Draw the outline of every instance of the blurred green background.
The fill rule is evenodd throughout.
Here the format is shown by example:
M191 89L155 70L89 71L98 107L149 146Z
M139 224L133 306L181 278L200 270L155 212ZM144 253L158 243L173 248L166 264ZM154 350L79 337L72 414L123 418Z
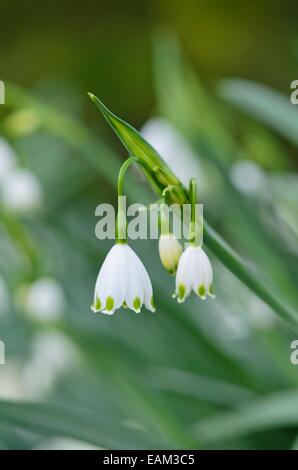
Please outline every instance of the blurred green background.
M95 238L95 207L102 202L115 202L117 174L126 152L86 95L87 90L96 93L111 110L143 132L183 181L196 175L206 218L279 296L297 312L298 163L298 107L290 103L290 83L298 77L298 4L293 1L210 2L166 0L137 2L18 2L2 0L0 23L0 79L6 84L6 103L0 107L0 337L5 344L6 364L0 366L0 449L66 449L70 448L145 449L185 448L190 449L298 449L298 365L291 364L291 344L298 334L226 269L209 250L215 274L216 300L203 302L193 296L180 306L171 297L175 282L160 265L156 241L131 243L151 275L158 310L155 316L144 310L139 316L127 310L118 310L112 318L93 314L90 309L97 272L112 243ZM138 173L131 172L127 189L132 202L156 199Z

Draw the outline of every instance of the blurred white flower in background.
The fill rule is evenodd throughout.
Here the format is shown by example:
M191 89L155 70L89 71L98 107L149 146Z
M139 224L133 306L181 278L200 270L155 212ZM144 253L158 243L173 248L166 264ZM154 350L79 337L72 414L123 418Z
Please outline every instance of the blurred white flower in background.
M35 445L34 450L101 450L101 448L92 445L76 439L63 437L59 437L57 438L49 438L41 442L36 446Z
M9 173L16 167L17 163L17 159L13 150L6 140L0 137L0 184L8 173Z
M257 297L253 295L247 295L247 300L249 312L248 319L250 323L254 328L261 329L271 329L277 323L277 319L273 311L263 302Z
M152 118L145 124L141 130L142 135L159 153L165 161L179 178L184 185L188 187L190 178L195 177L198 183L198 185L203 191L206 185L206 180L203 173L204 173L197 154L192 149L182 134L177 131L175 127L166 120L162 118Z
M35 131L40 126L41 122L40 116L36 110L29 108L25 108L12 112L5 120L5 130L9 132L9 135L17 136L21 136L29 134Z
M50 278L41 278L31 284L24 295L23 301L25 310L30 316L32 318L36 320L48 322L58 320L65 308L65 297L63 289L58 282Z
M230 178L232 183L237 190L248 195L253 195L261 192L266 184L266 174L259 165L252 161L248 160L241 160L234 163L230 169Z
M205 334L214 338L227 346L231 346L233 342L245 339L253 336L256 330L269 330L275 326L277 322L277 318L273 311L261 300L257 297L247 288L242 285L240 281L231 274L227 274L226 269L217 261L215 265L217 280L217 286L218 296L222 301L215 304L210 303L210 309L207 315L199 315L200 326L204 329Z
M2 182L1 193L1 201L5 208L9 210L21 213L34 211L40 208L42 204L43 194L41 185L39 181L31 171L18 168L8 173Z
M0 316L8 311L9 305L9 293L5 282L3 278L0 275Z
M17 400L23 399L25 397L23 389L20 378L20 372L21 368L20 365L13 360L11 360L5 365L0 366L0 399Z
M269 190L272 197L272 203L273 211L268 211L263 217L268 227L273 233L277 233L280 238L284 250L290 253L297 255L298 251L298 213L297 209L298 205L298 175L293 173L276 173L270 175L268 179Z
M21 382L26 396L33 398L41 398L49 392L61 376L70 369L76 366L79 362L80 358L79 353L74 343L67 337L63 334L55 331L38 333L33 340L32 347L32 356L26 364L21 375Z

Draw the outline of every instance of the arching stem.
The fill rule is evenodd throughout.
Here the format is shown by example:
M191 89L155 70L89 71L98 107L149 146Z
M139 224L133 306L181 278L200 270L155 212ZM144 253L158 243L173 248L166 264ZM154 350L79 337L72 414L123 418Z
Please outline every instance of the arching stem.
M127 233L126 210L126 197L123 193L124 179L127 169L134 163L141 165L147 172L150 172L150 168L141 160L134 156L130 156L129 158L125 160L121 167L119 171L118 178L118 209L116 227L116 243L126 243L127 239Z

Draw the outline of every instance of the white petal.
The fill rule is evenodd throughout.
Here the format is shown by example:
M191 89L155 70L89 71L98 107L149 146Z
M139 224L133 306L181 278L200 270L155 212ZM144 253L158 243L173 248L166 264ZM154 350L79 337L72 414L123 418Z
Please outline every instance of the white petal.
M194 256L195 252L195 247L188 247L182 254L179 261L176 277L176 294L178 297L178 301L183 301L189 294L193 284L193 280L196 272L196 257Z
M175 296L178 296L178 301L182 302L189 294L191 289L204 300L207 294L214 298L211 288L212 290L213 273L211 264L207 255L199 246L189 246L181 256L178 267L176 278L176 287Z
M193 291L203 299L205 299L207 294L209 293L210 286L212 285L213 276L211 264L206 254L201 247L197 247L196 251L197 263L197 267L196 274L193 280Z
M128 247L127 254L127 267L128 287L125 296L125 300L129 308L139 313L144 299L144 292L142 284L142 280L140 278L138 266L138 257L130 247Z
M96 306L97 299L99 299L101 306L100 310L104 313L111 314L118 308L121 306L124 300L124 295L122 291L122 279L126 280L125 267L125 245L119 244L115 244L112 248L105 259L98 276L96 283L94 299L94 306Z
M213 273L211 264L208 257L205 252L201 249L200 250L200 261L204 275L204 281L206 289L207 291L211 285L213 281Z
M193 253L193 255L195 259L195 272L192 283L192 288L196 294L200 296L203 299L207 298L206 297L205 279L203 267L203 263L201 257L201 251L202 251L200 247L196 247Z
M141 280L144 298L144 300L143 301L147 309L153 312L155 311L155 307L153 297L153 291L151 281L149 276L143 264L139 258L137 257L136 263L138 268L139 276L140 280Z

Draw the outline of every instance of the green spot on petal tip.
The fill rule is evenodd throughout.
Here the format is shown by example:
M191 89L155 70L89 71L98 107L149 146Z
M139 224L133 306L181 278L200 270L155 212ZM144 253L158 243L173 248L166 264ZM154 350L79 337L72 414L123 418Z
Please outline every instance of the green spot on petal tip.
M107 311L111 311L113 309L114 305L114 299L110 296L108 296L106 300L106 309Z
M213 285L211 285L208 290L208 293L210 297L215 298L215 296L214 292Z
M198 291L198 295L202 298L204 299L206 295L206 290L204 285L200 285L202 286L199 286Z
M140 298L136 297L133 302L133 306L135 311L138 313L140 312L141 303Z
M178 287L178 302L182 302L184 301L186 289L184 285L182 284L181 283Z

